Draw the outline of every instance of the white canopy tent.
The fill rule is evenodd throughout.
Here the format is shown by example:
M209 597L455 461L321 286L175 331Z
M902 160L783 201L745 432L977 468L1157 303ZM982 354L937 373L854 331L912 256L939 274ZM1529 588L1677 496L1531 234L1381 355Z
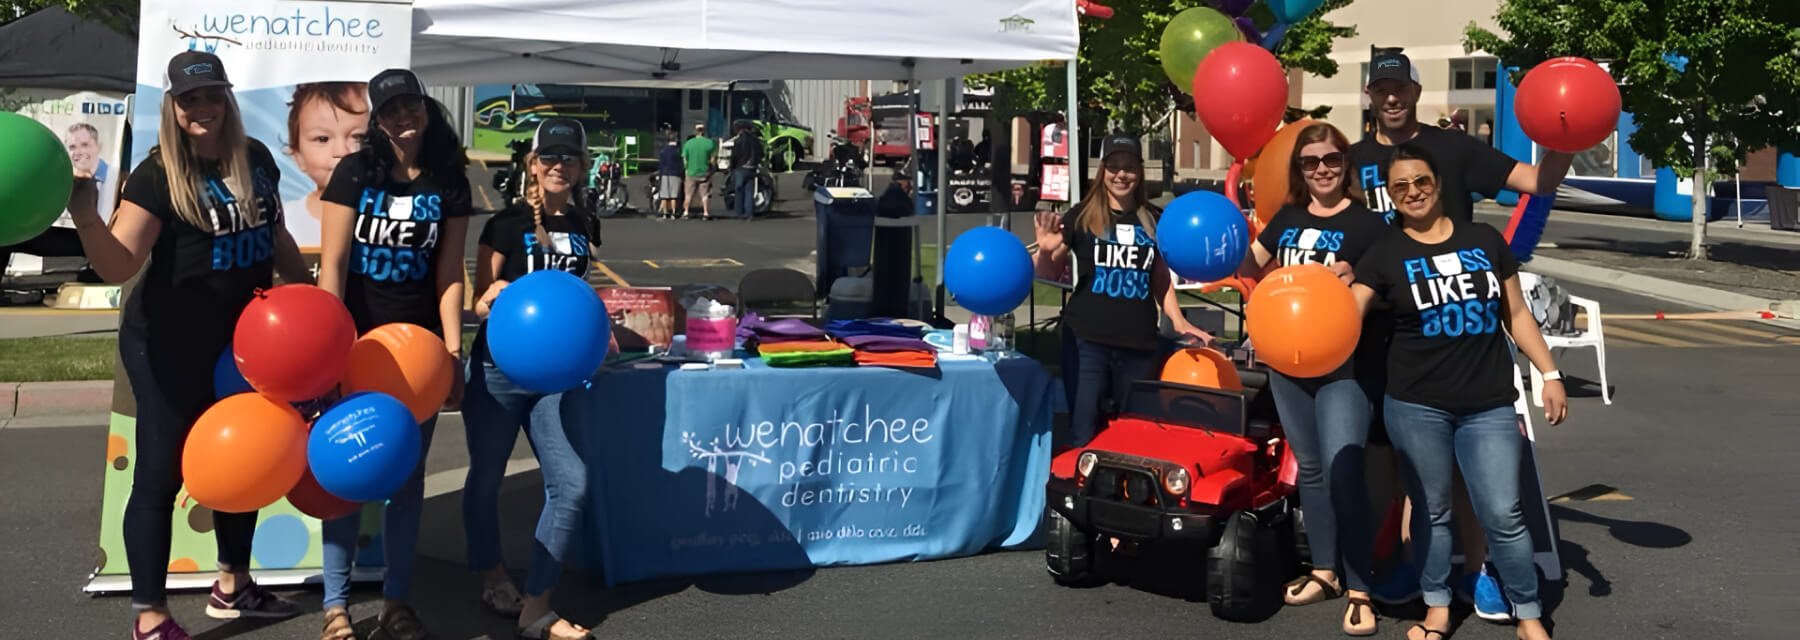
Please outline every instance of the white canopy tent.
M1074 61L1079 41L1076 0L918 0L889 4L835 0L414 0L414 69L428 84L530 83L695 83L752 79L899 80L946 80L966 75L1019 67L1043 61ZM939 196L937 264L942 265L947 242L943 202ZM945 193L946 173L940 153L938 194ZM940 118L939 140L948 133ZM944 284L940 267L936 285Z

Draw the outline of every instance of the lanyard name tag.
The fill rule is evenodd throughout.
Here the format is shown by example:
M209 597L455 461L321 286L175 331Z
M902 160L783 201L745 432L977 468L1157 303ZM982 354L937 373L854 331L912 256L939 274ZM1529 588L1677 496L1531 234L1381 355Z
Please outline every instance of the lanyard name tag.
M1119 244L1132 245L1136 245L1136 229L1135 225L1119 224L1115 226L1115 234L1116 240Z

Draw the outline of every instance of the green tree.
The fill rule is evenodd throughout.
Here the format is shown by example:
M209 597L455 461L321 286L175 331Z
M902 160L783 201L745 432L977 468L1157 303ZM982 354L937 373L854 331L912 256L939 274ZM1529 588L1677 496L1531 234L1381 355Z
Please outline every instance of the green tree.
M136 34L136 22L139 11L139 0L0 0L0 25L10 21L48 7L59 6L80 17L101 21L121 33Z
M1774 145L1791 152L1800 146L1800 2L1761 0L1587 0L1570 4L1561 0L1507 0L1495 17L1503 36L1470 24L1465 33L1465 47L1491 52L1507 64L1526 70L1546 59L1570 54L1610 63L1612 75L1619 80L1624 110L1631 113L1638 129L1629 139L1631 146L1657 166L1695 177L1690 259L1707 259L1705 204L1710 175L1734 175L1748 152Z
M1163 30L1174 15L1188 8L1212 5L1201 0L1113 0L1107 3L1116 11L1111 19L1081 21L1077 89L1084 126L1114 126L1136 133L1145 133L1183 101L1177 99L1190 89L1171 84L1161 68L1158 48ZM970 77L971 85L996 88L994 111L1002 119L1033 110L1063 111L1068 88L1063 67L1042 65ZM1322 17L1331 11L1348 5L1354 0L1329 0L1313 15L1291 27L1274 53L1284 66L1328 78L1336 73L1339 65L1329 57L1335 39L1355 36L1356 27L1335 25ZM1273 16L1259 3L1249 14L1263 29L1272 25Z

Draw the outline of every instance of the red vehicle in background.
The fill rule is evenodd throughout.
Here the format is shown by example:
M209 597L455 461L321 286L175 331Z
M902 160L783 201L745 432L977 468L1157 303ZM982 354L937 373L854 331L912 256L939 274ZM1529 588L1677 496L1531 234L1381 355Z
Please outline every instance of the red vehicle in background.
M868 148L871 132L874 136L873 162L878 165L897 166L904 163L911 154L910 128L907 117L909 107L908 94L901 93L874 97L872 106L870 99L862 97L848 97L844 103L844 114L837 122L837 134L859 148ZM925 111L919 115L930 116Z

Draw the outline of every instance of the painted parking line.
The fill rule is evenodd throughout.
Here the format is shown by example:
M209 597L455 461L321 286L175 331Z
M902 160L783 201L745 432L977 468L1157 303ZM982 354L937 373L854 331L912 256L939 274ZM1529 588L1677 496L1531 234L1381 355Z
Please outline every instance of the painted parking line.
M743 267L743 263L731 258L695 258L691 259L641 260L644 264L652 268L659 269L690 268L720 268Z
M1800 334L1773 329L1753 321L1698 321L1616 320L1609 318L1604 329L1608 343L1626 347L1705 348L1740 347L1780 347L1800 344Z
M623 287L630 287L629 282L616 272L609 267L602 261L595 259L592 265L601 273L618 286Z

